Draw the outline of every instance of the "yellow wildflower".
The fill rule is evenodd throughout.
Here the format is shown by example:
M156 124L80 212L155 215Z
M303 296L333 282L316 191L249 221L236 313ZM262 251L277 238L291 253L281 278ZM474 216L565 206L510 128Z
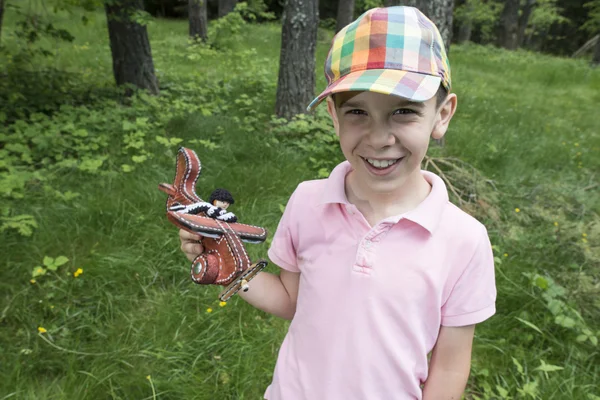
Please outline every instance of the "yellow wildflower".
M521 211L519 208L515 208L515 212L518 213Z
M558 226L559 225L558 222L555 221L554 224L554 226Z
M73 274L74 277L76 278L83 273L83 269L82 268L78 268Z
M504 253L504 257L508 257L508 253Z
M587 236L587 234L586 233L582 233L582 235L585 239Z
M206 312L209 313L210 313L214 310L211 308L207 308Z
M225 302L221 301L219 304L220 307L224 307L228 304Z
M35 279L31 279L30 282L31 284L35 284L36 282L36 280Z
M577 147L579 147L579 143L577 143L573 144Z
M147 380L150 380L151 378L150 374L149 376L148 374L146 377Z
M40 326L39 328L38 326L38 332L41 333L46 333L47 331L46 329Z

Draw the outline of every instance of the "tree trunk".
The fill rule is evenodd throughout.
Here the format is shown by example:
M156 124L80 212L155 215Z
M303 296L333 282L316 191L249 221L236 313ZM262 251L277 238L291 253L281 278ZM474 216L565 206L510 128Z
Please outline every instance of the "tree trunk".
M283 11L280 62L276 100L276 114L281 117L290 118L296 114L304 113L309 103L313 100L315 83L315 56L318 22L318 0L287 0Z
M571 57L574 58L578 57L586 52L594 47L600 39L600 33L589 40L581 47L576 51L573 53Z
M354 12L355 0L339 0L338 3L337 20L336 29L336 33L349 24L353 21Z
M189 0L189 37L195 40L201 39L203 41L207 41L207 0Z
M452 36L453 10L454 10L454 0L419 0L421 7L417 6L437 27L445 45L446 52L449 53Z
M105 9L107 17L109 38L113 61L113 71L117 85L131 84L140 89L146 89L155 94L159 93L158 83L155 75L151 50L146 27L131 20L134 12L143 10L143 0L121 0L117 2L105 3ZM132 94L128 89L127 93Z
M0 37L1 39L2 26L4 10L4 5L5 1L4 0L0 0Z
M458 36L456 41L458 42L456 43L463 43L471 40L472 28L472 22L470 21L465 21L459 28Z
M516 49L518 45L519 0L505 0L505 5L500 17L500 23L498 37L498 45L507 49L512 50Z
M528 25L529 19L534 8L536 4L536 0L527 0L526 4L525 4L520 17L519 18L518 23L517 46L520 47L523 45L525 35L525 31Z
M233 11L237 3L237 0L219 0L218 3L218 18L220 18L224 16Z
M594 52L591 63L593 66L597 66L600 65L600 35L598 35L598 38L595 45Z

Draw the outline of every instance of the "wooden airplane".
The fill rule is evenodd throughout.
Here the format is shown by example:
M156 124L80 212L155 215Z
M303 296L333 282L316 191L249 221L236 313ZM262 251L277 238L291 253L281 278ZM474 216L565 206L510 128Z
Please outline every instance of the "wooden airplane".
M241 289L247 291L251 280L267 266L267 260L260 260L252 265L242 242L255 243L265 242L268 233L264 228L230 221L237 221L237 217L210 203L206 202L196 194L196 183L201 171L201 162L193 150L182 147L178 151L174 184L160 183L159 189L167 194L167 217L176 227L203 236L201 241L205 251L192 262L191 273L192 280L199 284L210 284L226 286L219 296L221 301L226 301Z

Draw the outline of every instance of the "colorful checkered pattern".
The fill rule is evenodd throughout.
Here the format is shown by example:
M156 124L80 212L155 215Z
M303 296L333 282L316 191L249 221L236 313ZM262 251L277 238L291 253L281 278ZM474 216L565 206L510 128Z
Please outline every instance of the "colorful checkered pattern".
M398 96L417 102L428 100L435 95L441 82L449 92L451 85L450 66L441 36L436 26L421 12L416 8L399 6L400 7L377 8L367 11L356 20L341 30L334 38L325 65L325 74L328 84L327 88L306 109L311 112L324 98L333 93L347 91L369 91Z

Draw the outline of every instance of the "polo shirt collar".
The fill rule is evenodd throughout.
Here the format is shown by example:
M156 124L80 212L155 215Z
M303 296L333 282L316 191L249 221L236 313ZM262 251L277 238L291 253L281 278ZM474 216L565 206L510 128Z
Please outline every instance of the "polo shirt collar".
M407 213L387 218L385 221L396 223L403 219L409 220L423 227L432 234L438 226L443 211L449 200L446 186L443 180L437 175L428 171L422 170L421 172L432 188L428 196L415 208ZM345 180L346 176L352 169L351 164L346 160L336 166L332 171L326 182L325 188L320 200L320 205L336 203L341 204L350 204L345 193Z

